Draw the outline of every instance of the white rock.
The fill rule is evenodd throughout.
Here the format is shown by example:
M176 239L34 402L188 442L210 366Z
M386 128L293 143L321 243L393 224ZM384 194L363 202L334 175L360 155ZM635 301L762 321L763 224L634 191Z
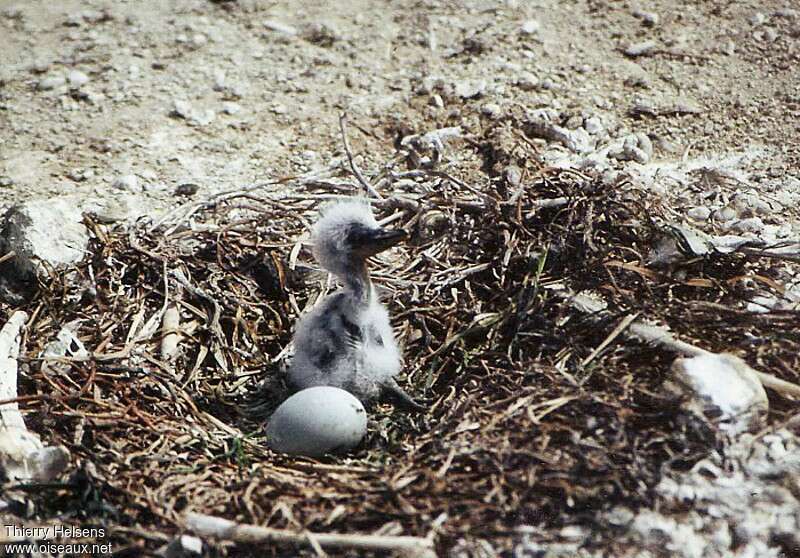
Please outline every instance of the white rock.
M490 118L495 119L500 117L502 112L500 106L495 103L485 103L481 108L482 113Z
M768 409L768 402L766 394L756 372L738 357L728 354L715 354L711 353L688 358L677 358L672 365L673 380L689 398L684 407L702 417L707 417L706 411L718 411L722 414L715 420L721 429L733 435L759 428Z
M196 49L198 49L202 47L208 42L208 38L203 33L197 33L192 36L191 41L191 46Z
M242 109L241 105L235 102L230 101L226 101L222 103L223 110L224 114L233 115L238 114Z
M113 187L118 189L123 190L134 192L142 191L139 185L138 177L132 174L128 174L126 175L122 175L116 178L112 184Z
M591 135L597 135L603 133L603 126L601 120L597 117L589 117L584 120L583 125L584 129Z
M521 25L520 32L524 35L532 35L538 33L541 27L540 22L536 20L527 20Z
M55 89L63 86L67 83L63 76L56 75L52 75L44 78L38 82L37 87L39 90L46 91Z
M535 90L539 85L539 79L533 74L529 72L521 72L515 81L515 85L523 90L528 91Z
M18 225L22 230L19 238L29 247L31 255L54 266L69 264L79 261L85 254L88 241L88 236L82 221L82 213L79 207L67 200L55 198L39 201L33 201L10 208L3 219L7 223L17 215L21 218Z
M55 198L38 201L34 201L11 207L4 215L0 235L0 253L6 254L13 251L16 256L3 264L0 280L0 298L14 305L25 303L36 291L37 274L46 275L49 269L61 267L78 262L84 257L88 243L88 233L82 222L82 212L76 204L64 199Z
M71 70L68 75L68 80L70 87L77 89L89 82L90 80L89 76L83 72L78 70Z
M477 97L483 94L487 86L486 80L463 80L465 81L460 81L454 84L454 91L457 96L466 99Z
M293 395L281 404L272 416L267 426L266 431L269 446L275 451L311 457L318 457L331 452L348 450L358 445L366 433L367 423L367 414L361 402L347 391L332 386L318 386L305 389Z
M752 218L742 219L737 221L732 224L731 228L741 232L747 232L758 233L763 231L765 225L760 217L752 217Z
M262 24L266 29L289 36L294 36L298 34L298 30L290 25L280 22L272 20L265 20Z
M708 207L702 206L697 206L692 208L687 211L687 216L693 220L704 221L708 219L711 215L711 211Z

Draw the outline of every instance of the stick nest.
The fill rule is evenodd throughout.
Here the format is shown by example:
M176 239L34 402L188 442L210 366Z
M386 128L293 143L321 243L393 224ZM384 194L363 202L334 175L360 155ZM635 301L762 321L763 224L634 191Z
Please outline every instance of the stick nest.
M266 449L263 426L270 412L288 395L281 370L294 323L331 285L316 267L303 238L331 193L354 192L343 171L253 188L182 205L159 223L141 222L129 230L86 221L92 233L91 255L76 267L52 274L26 309L32 316L24 342L20 392L30 428L71 451L76 471L60 485L15 487L29 496L28 517L107 526L118 551L128 548L154 550L182 531L182 515L189 510L277 528L323 532L398 532L425 537L437 517L439 550L445 552L463 538L492 540L498 549L511 548L518 525L549 527L589 523L599 510L647 503L664 471L687 468L717 446L716 434L703 423L682 413L661 388L675 354L620 337L587 363L587 358L624 316L635 314L671 328L679 337L709 350L735 352L755 366L793 382L799 380L800 320L795 312L755 314L740 310L754 283L770 289L777 264L750 261L736 254L710 256L667 270L647 267L647 251L663 222L661 203L633 183L538 166L522 141L509 148L489 132L471 146L481 164L451 165L449 172L420 166L420 154L407 151L385 168L376 214L411 233L411 241L374 262L373 279L381 286L406 356L404 388L429 405L426 413L406 413L385 402L371 406L369 435L354 453L317 462L275 454ZM38 356L64 325L72 323L94 358L44 366ZM160 361L161 318L167 305L177 305L181 314L181 353L174 363ZM608 302L608 312L588 317L571 308L563 292L591 292ZM785 419L787 401L773 398L770 421ZM243 556L254 550L221 542L217 552ZM508 165L523 176L521 181L503 170ZM596 534L596 544L614 533Z

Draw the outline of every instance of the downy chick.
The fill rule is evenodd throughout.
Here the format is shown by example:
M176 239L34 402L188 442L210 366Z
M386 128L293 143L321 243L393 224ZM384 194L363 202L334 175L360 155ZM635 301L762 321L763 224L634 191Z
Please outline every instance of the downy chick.
M295 354L288 370L289 381L298 389L321 385L335 386L349 391L363 401L374 399L385 393L393 394L404 405L415 408L422 408L397 385L395 378L401 368L401 354L394 337L387 310L379 300L368 274L366 259L395 245L405 237L404 231L379 228L368 204L363 201L348 201L339 203L327 210L313 229L314 255L321 266L337 277L343 286L341 290L328 296L299 321L294 338Z

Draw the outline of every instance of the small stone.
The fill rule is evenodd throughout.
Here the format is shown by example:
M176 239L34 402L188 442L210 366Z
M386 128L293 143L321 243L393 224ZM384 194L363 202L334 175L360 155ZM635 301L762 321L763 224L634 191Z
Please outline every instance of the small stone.
M762 426L769 407L767 396L756 372L738 357L723 353L709 353L689 358L679 358L674 361L672 367L672 383L667 385L667 389L688 397L683 404L685 408L700 417L713 422L722 429L732 434L758 430Z
M173 112L177 115L187 120L191 118L192 114L192 110L191 105L187 101L179 100L175 100L173 103Z
M339 38L339 34L335 29L326 23L317 22L308 26L304 34L304 38L311 43L323 47L331 47Z
M68 75L68 81L71 88L77 89L89 82L90 78L83 72L78 70L71 70Z
M192 196L196 194L199 188L198 184L190 183L183 183L178 186L175 191L175 195L186 196Z
M66 84L66 79L62 76L55 75L51 75L40 80L37 85L37 88L42 91L46 91L51 90L62 87Z
M141 191L141 190L137 176L130 174L122 175L116 178L112 184L112 187L119 189L133 192L137 192Z
M648 40L642 42L636 43L629 46L624 50L624 54L630 57L648 56L654 52L658 46L657 42L653 40Z
M749 21L754 26L758 26L764 24L766 21L766 15L760 12L756 12L756 13L752 15Z
M486 80L464 80L455 83L454 88L455 95L464 99L469 99L481 96L485 92L487 85Z
M198 49L202 47L208 42L208 38L203 33L197 33L192 36L191 41L191 46L196 49Z
M67 173L67 177L76 182L81 182L93 177L95 172L91 169L73 169Z
M31 65L30 70L31 72L39 74L46 72L50 68L51 62L47 59L41 59L36 61Z
M714 219L720 222L727 222L732 220L737 217L737 213L733 208L729 206L725 206L714 211L713 214Z
M603 132L603 127L601 122L598 117L589 117L584 120L583 125L584 129L591 135L597 135Z
M774 12L774 16L790 19L797 19L800 15L800 11L790 8L782 8L784 9L779 9Z
M731 228L737 231L742 232L759 233L763 231L765 226L761 218L757 217L751 217L734 222L731 226Z
M652 157L653 153L653 145L648 135L641 132L635 134L638 141L638 146L647 156L648 161Z
M523 72L516 78L515 85L525 91L529 91L534 90L539 87L539 79L534 75L528 72Z
M265 20L262 24L267 30L283 34L289 36L294 36L298 34L298 32L296 28L284 23L272 20Z
M495 103L485 103L481 108L481 112L486 116L493 119L496 119L500 117L502 112L500 106Z
M658 14L654 12L642 11L638 10L633 12L633 15L638 18L641 19L644 25L649 27L653 27L659 24L660 18Z
M222 103L222 110L225 114L232 115L238 114L242 109L241 105L235 102L227 101Z
M214 82L213 89L216 91L224 91L226 87L226 75L224 70L218 68L214 70L213 74L213 78Z
M526 20L522 25L520 29L521 34L526 35L533 35L539 32L541 26L539 21L535 20Z
M444 106L444 102L440 94L434 94L430 96L429 101L429 105L434 106L438 108L443 108Z
M9 187L15 184L12 178L4 175L5 176L0 176L0 187Z
M573 115L565 122L565 127L570 130L574 130L583 126L583 118L579 115Z
M704 221L708 219L711 215L711 211L708 207L702 206L694 207L687 211L687 216L694 220L700 221Z
M766 43L771 43L778 39L778 33L773 27L768 27L763 30L761 40Z

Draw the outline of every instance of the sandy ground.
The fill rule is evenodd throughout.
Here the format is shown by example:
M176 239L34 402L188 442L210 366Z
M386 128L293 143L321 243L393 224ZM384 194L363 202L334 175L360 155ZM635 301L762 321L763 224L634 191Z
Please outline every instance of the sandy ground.
M121 0L44 2L0 0L0 209L25 200L60 198L112 221L158 214L185 200L184 191L200 196L325 167L344 154L337 119L344 110L349 116L351 142L367 175L373 177L394 152L396 136L461 125L464 138L449 146L449 158L480 158L480 147L470 140L487 128L537 109L554 109L568 128L595 118L611 138L645 133L654 147L645 164L626 163L668 194L671 182L660 182L659 170L688 160L718 162L728 172L717 185L729 196L744 188L770 194L800 183L800 11L788 0L713 1L671 2L558 1L426 0L325 2L172 0L139 2ZM764 221L789 223L797 230L796 206L788 197ZM693 196L678 210L697 205ZM531 143L544 149L545 141L532 138Z
M398 122L418 132L459 123L469 134L515 110L549 107L568 115L596 116L617 132L645 132L655 143L654 161L759 150L746 170L755 184L795 174L800 147L794 139L800 125L800 18L789 2L697 2L675 8L672 2L396 2L214 2L200 0L155 2L0 2L0 50L3 54L0 69L0 204L54 196L77 196L88 208L104 207L111 217L173 205L176 186L196 183L201 194L319 167L342 152L336 117L343 109L362 132L352 131L354 151L371 153L374 164L389 157ZM625 48L652 40L651 51L635 58L624 54ZM633 114L636 105L654 107L657 113ZM690 114L674 114L669 108L686 109Z

